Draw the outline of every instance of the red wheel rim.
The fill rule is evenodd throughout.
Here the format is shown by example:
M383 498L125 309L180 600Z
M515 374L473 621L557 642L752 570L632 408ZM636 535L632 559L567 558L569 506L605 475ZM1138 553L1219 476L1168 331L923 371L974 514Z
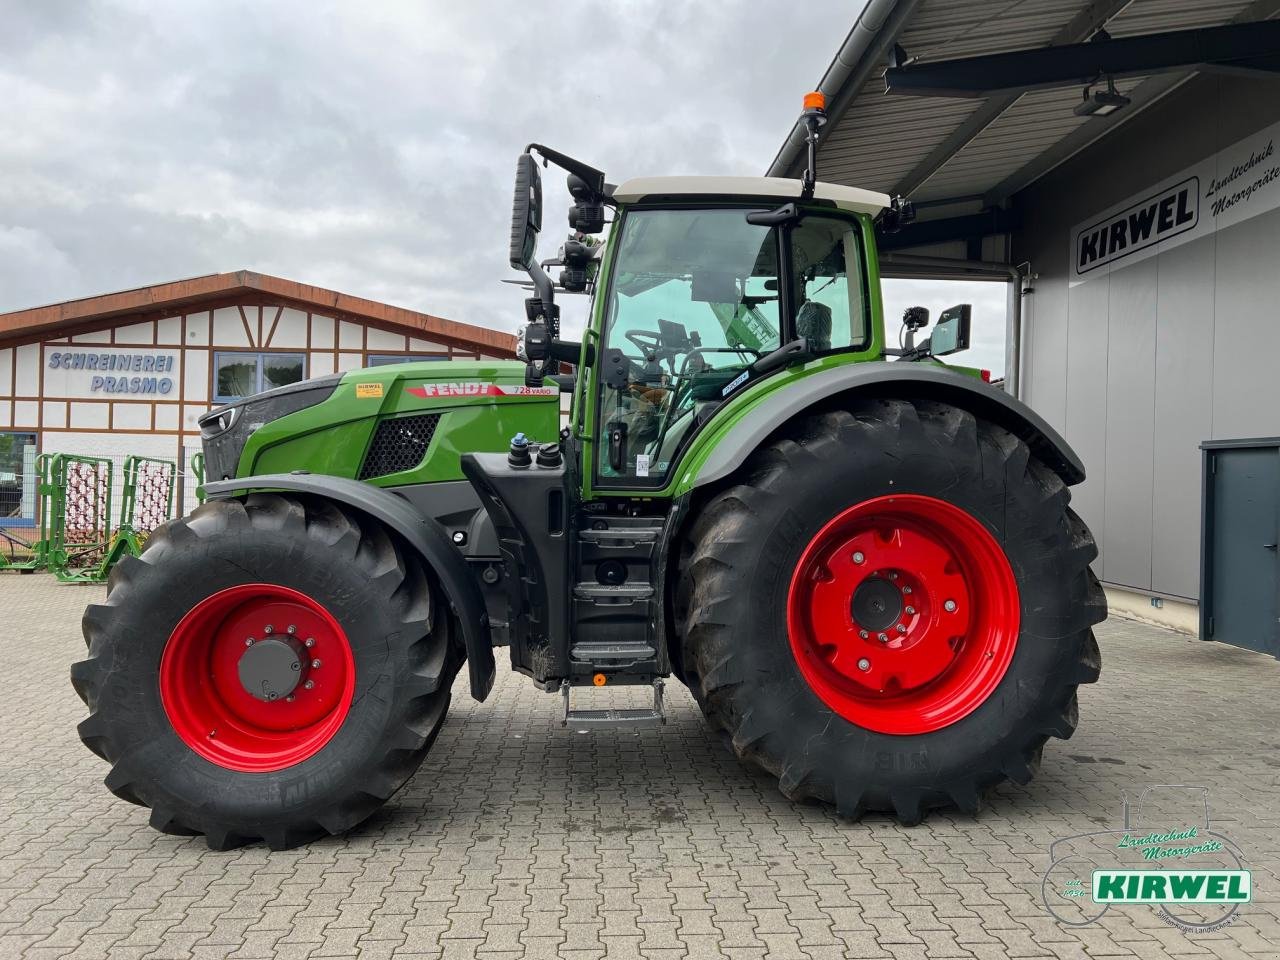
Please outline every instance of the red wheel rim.
M1019 633L1020 607L1016 581L1006 556L994 537L970 514L945 501L919 494L873 498L844 510L819 530L804 550L791 581L788 598L788 630L792 650L803 677L823 702L851 723L883 733L905 735L925 733L954 724L984 703L1001 681L1013 657Z
M216 765L243 772L270 772L298 764L320 751L341 726L351 707L355 684L355 663L345 631L325 608L302 593L283 586L258 583L227 588L198 603L177 625L164 648L160 669L160 697L173 729L191 749Z

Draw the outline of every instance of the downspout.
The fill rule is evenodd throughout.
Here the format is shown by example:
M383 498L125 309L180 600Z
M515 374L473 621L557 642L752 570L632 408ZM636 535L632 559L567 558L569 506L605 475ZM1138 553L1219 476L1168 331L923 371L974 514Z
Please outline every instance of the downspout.
M1020 266L1011 267L1007 288L1008 292L1008 302L1006 312L1006 349L1004 387L1007 393L1016 399L1021 399L1022 306L1024 294L1024 283L1025 275Z
M1015 266L991 261L965 261L946 258L897 254L885 254L881 259L881 265L909 267L935 271L950 279L1003 276L1007 279L1008 295L1006 314L1006 344L1004 390L1016 399L1020 399L1021 387L1022 320L1024 285L1028 263Z
M864 57L875 41L900 0L869 0L834 58L816 89L825 94L832 107L829 112L832 123L838 119L838 112L844 108L836 102L848 80L860 66L869 71L871 65L862 63ZM768 169L767 176L786 177L798 155L805 146L805 128L803 122L797 122ZM916 0L908 0L905 6L914 7Z

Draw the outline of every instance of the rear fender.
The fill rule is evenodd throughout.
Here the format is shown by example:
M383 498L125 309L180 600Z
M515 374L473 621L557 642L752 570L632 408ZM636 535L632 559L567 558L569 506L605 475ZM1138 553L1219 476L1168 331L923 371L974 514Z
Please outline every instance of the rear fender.
M443 527L434 519L420 513L402 497L366 483L346 478L300 473L263 475L208 483L204 489L209 498L232 498L254 491L281 491L306 494L333 500L373 518L395 531L435 574L456 615L465 646L471 691L474 698L482 702L492 689L496 673L489 624L483 597L460 552L451 544Z
M1035 456L1056 472L1067 485L1079 484L1085 477L1084 464L1063 438L1038 414L1005 392L976 379L937 366L904 362L868 362L831 367L797 378L785 387L763 395L746 416L738 417L712 440L713 446L701 464L689 488L702 487L727 478L780 426L809 408L838 397L886 396L907 399L929 399L952 405L994 423L1024 440Z

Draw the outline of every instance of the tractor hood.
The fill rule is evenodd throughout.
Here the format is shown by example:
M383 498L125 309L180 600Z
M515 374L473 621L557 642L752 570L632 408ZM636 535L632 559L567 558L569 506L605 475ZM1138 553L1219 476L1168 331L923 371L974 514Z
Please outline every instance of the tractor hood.
M462 451L504 449L512 434L519 431L550 438L559 431L559 387L528 387L524 383L525 364L514 361L488 360L424 361L377 366L321 377L257 395L218 408L200 418L207 479L213 481L269 472L302 471L391 483L463 479L457 459ZM369 452L393 434L398 445L414 429L423 456L391 474L369 474Z

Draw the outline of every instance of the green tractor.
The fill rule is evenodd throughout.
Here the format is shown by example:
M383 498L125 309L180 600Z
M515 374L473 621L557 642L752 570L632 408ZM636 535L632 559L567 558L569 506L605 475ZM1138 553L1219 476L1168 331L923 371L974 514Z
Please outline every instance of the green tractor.
M967 309L952 310L926 343L886 347L875 239L908 208L879 193L816 182L812 156L822 105L806 103L810 162L803 179L646 177L611 186L600 170L533 143L518 160L510 258L532 284L518 362L409 363L318 378L218 408L201 417L208 503L154 533L142 554L115 567L106 604L89 606L82 622L90 653L71 672L90 713L78 728L84 744L112 765L105 784L119 797L151 808L151 826L173 834L203 834L216 850L258 840L280 849L353 828L412 777L441 729L462 666L470 695L483 702L495 682L495 647L507 647L512 668L562 700L566 724L663 723L663 678L679 678L739 756L775 776L785 796L827 801L845 818L881 810L910 825L944 804L976 812L984 793L1006 780L1029 781L1048 737L1070 737L1077 722L1076 686L1097 679L1100 657L1091 627L1106 616L1091 534L1067 504L1085 469L1064 440L1036 414L978 376L937 359L967 341ZM556 282L535 256L544 205L537 156L567 171L573 233L560 252ZM593 297L582 342L560 339L557 291ZM598 686L651 687L643 709L589 709ZM906 318L909 338L925 323L918 310ZM561 393L572 393L569 422L562 426Z

